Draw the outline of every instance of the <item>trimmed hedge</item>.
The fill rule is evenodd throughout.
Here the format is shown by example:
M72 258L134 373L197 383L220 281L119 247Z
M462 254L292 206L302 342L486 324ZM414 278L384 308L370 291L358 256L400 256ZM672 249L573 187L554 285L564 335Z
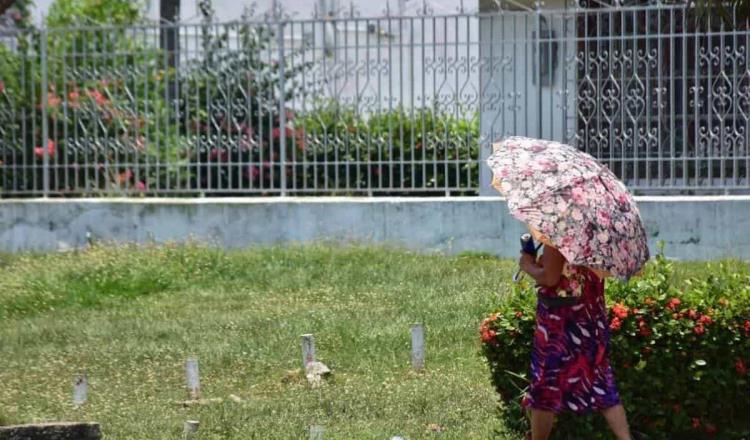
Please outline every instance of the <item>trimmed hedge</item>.
M610 319L611 343L611 361L620 393L635 437L653 439L750 439L750 387L747 374L750 367L750 276L732 262L709 265L709 275L676 281L673 264L660 254L649 263L644 276L625 283L608 279L606 293ZM483 349L491 371L492 381L504 404L500 413L505 425L516 432L527 433L529 428L527 415L519 405L526 388L535 323L535 294L533 286L523 281L513 287L494 313L482 322L480 329ZM600 415L578 417L562 413L557 421L552 439L596 439L613 438Z

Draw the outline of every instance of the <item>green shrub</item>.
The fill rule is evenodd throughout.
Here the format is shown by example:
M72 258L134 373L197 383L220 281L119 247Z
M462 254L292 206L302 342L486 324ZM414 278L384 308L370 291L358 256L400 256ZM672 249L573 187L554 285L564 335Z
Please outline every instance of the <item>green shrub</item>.
M305 172L319 188L380 189L381 193L420 195L446 188L454 188L453 194L473 194L478 185L479 121L476 115L462 117L425 108L421 109L409 109L401 108L364 115L354 109L331 104L307 113L297 121L297 129L302 131L303 142L299 149L305 160L312 163Z
M697 439L712 436L723 439L742 439L750 435L750 405L747 369L750 365L750 277L735 264L725 263L710 266L710 274L677 282L674 277L672 264L660 254L649 265L643 277L626 282L609 281L606 291L609 308L611 339L611 360L619 390L636 438L663 439ZM495 313L483 321L480 332L493 383L505 404L500 413L507 426L519 432L528 431L528 420L519 403L526 387L535 323L535 293L531 286L522 282L514 287ZM553 439L590 439L611 438L601 415L577 417L564 413L558 418Z

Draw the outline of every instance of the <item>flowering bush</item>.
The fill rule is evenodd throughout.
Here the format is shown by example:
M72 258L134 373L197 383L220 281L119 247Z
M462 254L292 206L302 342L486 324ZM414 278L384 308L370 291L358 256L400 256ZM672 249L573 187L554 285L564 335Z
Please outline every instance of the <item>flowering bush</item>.
M611 338L611 360L619 390L636 438L663 439L697 439L702 438L741 439L750 437L750 389L748 371L750 364L750 276L738 269L738 264L726 263L709 266L711 274L702 278L690 278L680 282L675 281L672 264L659 254L648 266L644 276L627 283L609 280L606 292L609 310ZM489 363L493 383L504 403L501 413L507 427L520 432L528 431L528 420L519 403L526 387L535 322L535 294L530 285L521 282L503 301L498 310L482 322L480 329L483 351ZM577 417L562 413L555 429L555 438L586 439L610 438L602 416Z

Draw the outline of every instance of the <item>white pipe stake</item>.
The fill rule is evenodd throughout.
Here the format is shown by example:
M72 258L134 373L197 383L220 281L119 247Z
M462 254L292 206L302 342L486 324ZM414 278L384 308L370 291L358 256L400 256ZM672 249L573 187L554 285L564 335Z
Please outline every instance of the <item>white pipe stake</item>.
M198 363L197 359L193 358L188 358L186 362L186 378L189 397L191 399L196 400L200 398L200 383Z
M323 440L324 438L324 433L325 431L323 426L315 425L309 427L309 439L312 440Z
M184 435L185 439L190 439L194 438L199 428L200 422L193 420L189 420L184 423Z
M305 334L301 336L302 358L302 366L304 370L308 364L315 361L315 343L313 334Z
M73 402L74 406L81 406L86 403L87 399L88 391L88 383L87 378L85 374L76 377L74 383L73 398Z
M412 350L411 355L412 368L415 370L420 370L424 368L425 358L424 331L424 327L420 324L416 324L411 327Z

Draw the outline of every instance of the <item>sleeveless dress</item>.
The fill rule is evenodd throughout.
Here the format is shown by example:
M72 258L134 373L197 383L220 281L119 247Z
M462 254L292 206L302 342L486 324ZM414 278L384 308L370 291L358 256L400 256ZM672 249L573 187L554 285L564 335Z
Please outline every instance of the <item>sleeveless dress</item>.
M578 296L578 304L555 307L546 305L542 300L538 300L535 331L531 363L530 387L522 402L524 407L554 412L571 411L575 413L598 411L617 405L620 401L609 360L609 333L608 318L604 298L604 281L588 268L566 265L561 280L555 288L540 288L539 295L552 296Z

